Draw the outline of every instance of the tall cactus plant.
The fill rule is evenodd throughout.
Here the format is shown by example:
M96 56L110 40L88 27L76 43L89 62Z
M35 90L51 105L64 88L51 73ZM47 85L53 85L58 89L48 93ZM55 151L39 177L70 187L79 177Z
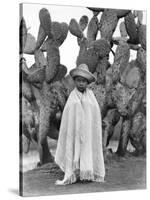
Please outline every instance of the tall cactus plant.
M122 124L118 148L116 153L121 156L125 155L129 139L138 153L144 153L146 150L146 144L145 140L146 136L145 119L145 109L146 83L145 79L146 73L146 26L142 24L141 15L129 10L124 10L97 8L87 8L94 13L90 20L86 15L82 15L78 23L73 17L68 25L64 22L60 23L52 20L49 11L44 8L39 11L39 17L40 23L38 33L36 39L27 32L25 21L23 19L20 26L24 34L20 35L22 47L20 53L26 53L34 55L35 63L29 69L26 65L26 63L21 61L21 68L23 80L22 85L22 92L24 96L29 102L37 104L39 109L39 122L38 145L38 149L40 157L40 165L53 160L48 148L46 136L49 136L54 139L58 139L58 131L62 112L69 94L74 87L72 79L68 76L65 76L68 68L60 63L60 57L59 48L63 43L67 37L68 31L77 38L77 45L79 45L79 53L76 60L76 66L82 63L86 63L91 71L97 78L97 82L88 85L93 91L97 99L101 109L103 122L103 128L104 148L106 150L116 125L121 118ZM120 26L120 33L119 37L114 37L114 33L118 24L122 18ZM131 49L137 52L135 60L130 61L130 57ZM109 57L112 51L114 58L112 65L109 61ZM112 50L113 45L118 45L114 53ZM100 20L98 17L99 13L102 13ZM140 124L143 128L138 130ZM136 24L135 16L138 19ZM33 43L26 43L30 40ZM46 51L46 58L44 53Z
M138 111L138 105L140 106L142 99L145 95L145 93L138 89L145 81L145 71L146 65L144 61L145 59L146 39L145 33L144 26L139 18L136 25L135 19L134 12L130 10L102 9L100 8L88 8L93 12L93 16L90 21L88 25L87 33L87 37L81 33L82 29L78 25L76 21L76 25L70 24L69 29L72 34L78 38L78 43L80 47L79 54L77 58L77 65L83 62L87 64L91 72L97 76L97 86L94 84L90 86L93 90L97 97L98 101L102 101L101 106L103 117L109 115L104 119L109 121L108 125L103 128L105 133L108 137L108 140L110 140L110 136L112 131L105 131L110 129L108 127L114 128L115 124L112 125L112 121L109 119L112 108L117 110L117 112L111 112L114 113L119 114L122 119L123 119L121 133L117 153L119 155L124 155L126 151L131 132L132 128L132 120ZM117 46L114 57L114 61L112 65L110 65L109 60L109 55L113 44L116 44ZM114 38L113 34L114 34L120 18L124 19L120 26L121 36ZM135 61L129 62L130 56L130 49L137 51L137 57ZM99 23L97 20L97 16L101 11L102 13ZM100 31L101 39L97 38L98 31ZM73 27L74 25L74 32L72 32ZM107 73L107 71L111 72L111 77L109 72ZM108 75L109 73L109 78L107 78ZM110 83L112 84L108 83L108 79ZM116 119L116 123L118 122Z
M67 36L68 30L68 25L65 23L52 22L50 14L47 9L44 8L39 11L39 15L40 23L37 40L34 45L29 46L26 52L23 51L23 53L33 54L35 59L35 64L30 68L26 67L26 62L20 62L22 74L24 74L22 82L22 91L25 98L31 103L37 105L39 112L39 130L37 134L38 142L38 148L40 159L40 165L50 161L54 161L48 147L47 136L56 139L58 138L58 133L57 120L59 124L60 119L56 120L57 113L62 112L62 110L66 101L67 95L66 91L62 84L58 84L56 81L63 79L67 72L67 68L63 65L60 62L59 46L63 43ZM45 43L46 58L41 47Z

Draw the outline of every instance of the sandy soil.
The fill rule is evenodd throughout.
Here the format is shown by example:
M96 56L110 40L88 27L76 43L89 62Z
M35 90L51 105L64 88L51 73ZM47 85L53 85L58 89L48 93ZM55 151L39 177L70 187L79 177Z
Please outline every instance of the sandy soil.
M21 190L23 191L22 196L31 196L52 195L71 194L82 193L101 192L112 191L127 190L146 189L146 157L134 157L130 155L123 158L119 158L115 155L105 163L106 169L106 177L104 183L86 182L78 182L74 184L65 186L57 186L54 184L57 179L63 179L63 173L56 164L52 163L47 164L41 167L37 168L24 172L20 172L22 177L23 177Z

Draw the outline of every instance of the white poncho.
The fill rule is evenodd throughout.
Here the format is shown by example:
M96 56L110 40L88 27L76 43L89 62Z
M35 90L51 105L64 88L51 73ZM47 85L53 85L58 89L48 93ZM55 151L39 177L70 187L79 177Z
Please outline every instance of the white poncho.
M65 174L63 181L62 179L63 184L67 184L75 182L77 178L77 171L81 181L82 180L90 180L100 182L104 182L105 171L103 155L102 144L102 126L100 109L96 99L92 91L88 89L83 93L80 92L75 88L71 93L65 106L62 117L59 135L55 157L55 161L59 166Z

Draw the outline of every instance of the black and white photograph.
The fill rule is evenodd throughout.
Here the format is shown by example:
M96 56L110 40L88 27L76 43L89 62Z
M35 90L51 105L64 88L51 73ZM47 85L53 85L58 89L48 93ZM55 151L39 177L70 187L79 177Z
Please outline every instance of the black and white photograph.
M147 110L146 102L147 96L147 84L146 80L147 68L147 41L146 37L147 27L147 11L133 8L124 9L123 7L117 8L103 7L80 6L46 4L40 3L20 3L19 8L20 15L19 24L19 144L19 195L26 197L62 195L73 194L112 192L135 190L147 190L147 175L146 171L147 155L147 130L146 126Z

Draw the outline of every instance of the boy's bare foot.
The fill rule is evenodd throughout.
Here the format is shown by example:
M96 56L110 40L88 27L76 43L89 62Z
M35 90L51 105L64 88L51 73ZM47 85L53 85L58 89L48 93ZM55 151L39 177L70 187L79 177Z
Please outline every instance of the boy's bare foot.
M65 185L64 181L62 180L57 180L55 183L55 185Z

